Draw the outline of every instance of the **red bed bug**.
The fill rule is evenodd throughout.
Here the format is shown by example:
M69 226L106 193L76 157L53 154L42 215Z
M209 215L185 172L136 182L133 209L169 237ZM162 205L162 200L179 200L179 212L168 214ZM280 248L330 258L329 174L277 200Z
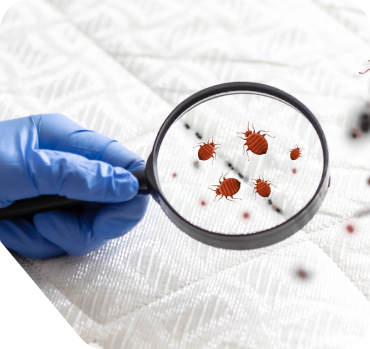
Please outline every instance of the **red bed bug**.
M198 146L192 147L194 148L200 146L200 148L198 152L198 156L199 160L205 161L211 158L212 156L212 164L213 166L213 161L216 157L215 149L220 149L215 147L222 144L214 144L213 137L208 140L208 143L202 142L197 145Z
M263 176L261 180L261 174L258 179L252 179L252 181L255 181L255 189L254 187L253 192L254 194L258 193L260 196L265 197L269 197L271 190L270 185L272 185L275 187L272 183L271 181L265 181Z
M290 156L291 160L297 160L297 159L302 157L302 153L300 152L304 149L303 148L299 148L296 144L296 148L291 149L288 153L290 152Z
M249 121L248 124L248 130L245 132L237 132L237 134L243 134L245 138L239 137L240 138L247 142L243 145L243 155L245 151L245 148L246 144L248 148L247 148L246 152L248 156L248 162L249 160L249 156L248 152L249 150L253 152L253 153L257 155L261 155L266 154L266 153L268 149L268 144L266 139L265 138L266 135L272 138L276 138L271 136L266 133L264 134L260 134L260 132L270 132L268 131L261 130L257 132L256 132L252 123L253 133L249 128Z
M233 194L234 195L240 190L241 182L234 178L230 178L226 179L225 177L229 172L223 176L223 173L221 176L219 180L220 185L210 185L212 186L216 186L216 189L208 188L211 190L216 192L216 195L214 200L215 202L216 197L221 195L221 196L218 200L218 201L224 196L229 201L233 201L234 199L238 199L243 200L239 198L233 198ZM230 196L232 200L228 199L228 196ZM221 178L223 178L223 180L221 183Z

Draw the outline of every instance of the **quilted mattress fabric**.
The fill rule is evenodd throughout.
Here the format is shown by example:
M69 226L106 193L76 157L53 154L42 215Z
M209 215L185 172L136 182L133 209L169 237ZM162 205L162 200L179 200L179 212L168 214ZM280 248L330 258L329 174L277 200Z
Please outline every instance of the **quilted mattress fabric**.
M319 119L329 142L331 169L331 187L319 212L311 222L291 238L266 248L248 251L228 251L209 247L192 239L177 229L167 218L155 202L151 201L146 217L134 230L83 257L66 256L47 260L31 260L15 255L18 261L69 323L86 342L98 348L246 348L250 349L291 348L350 348L363 338L370 325L370 244L369 231L370 215L358 215L370 209L370 163L368 159L370 144L365 136L355 142L347 137L348 128L369 97L369 76L358 74L370 57L367 47L370 39L369 22L361 11L343 0L183 1L44 0L18 4L8 11L2 23L0 34L0 116L2 120L46 112L61 112L86 127L116 139L146 159L157 132L164 119L177 104L196 91L215 84L232 81L253 81L272 85L291 93L307 105ZM205 129L199 121L189 129L183 128L184 137L195 140Z

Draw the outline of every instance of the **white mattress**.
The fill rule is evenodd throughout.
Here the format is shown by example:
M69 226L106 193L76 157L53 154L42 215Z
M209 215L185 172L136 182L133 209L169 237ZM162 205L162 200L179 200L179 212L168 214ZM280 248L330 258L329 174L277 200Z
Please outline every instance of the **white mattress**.
M370 39L369 22L360 10L343 0L197 1L145 1L51 0L17 4L5 15L0 34L0 119L4 120L38 113L61 112L86 127L116 139L146 159L161 123L177 104L196 91L215 84L232 81L251 81L270 84L296 96L310 108L320 121L329 142L331 169L331 187L319 212L311 222L291 238L266 248L248 251L228 251L209 247L192 239L177 229L152 199L145 218L134 230L83 257L66 256L47 260L30 260L16 255L17 260L76 331L86 342L101 348L246 348L251 349L292 348L350 348L363 338L370 325L370 215L357 217L359 213L370 209L370 185L369 137L352 141L348 136L349 129L369 96L369 75L359 75L358 71L367 69L370 51L367 47ZM200 125L182 132L202 132ZM354 226L354 233L347 233L347 225Z

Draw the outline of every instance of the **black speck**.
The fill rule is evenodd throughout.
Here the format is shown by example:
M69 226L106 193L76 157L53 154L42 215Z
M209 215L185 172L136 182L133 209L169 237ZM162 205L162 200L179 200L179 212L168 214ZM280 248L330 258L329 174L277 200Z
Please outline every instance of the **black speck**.
M185 124L185 126L187 129L191 129L190 128L189 124Z
M268 201L268 204L272 205L272 202L270 198Z
M238 176L242 179L245 177L240 173L238 173Z
M354 133L352 133L352 138L357 138L357 135Z
M232 164L230 163L228 163L228 167L232 168Z
M282 211L278 208L277 207L276 212L280 213Z
M368 114L362 114L360 119L360 123L359 128L360 126L361 131L366 133L367 132L370 130L370 115Z
M202 139L202 136L198 133L196 133L196 135L198 139Z

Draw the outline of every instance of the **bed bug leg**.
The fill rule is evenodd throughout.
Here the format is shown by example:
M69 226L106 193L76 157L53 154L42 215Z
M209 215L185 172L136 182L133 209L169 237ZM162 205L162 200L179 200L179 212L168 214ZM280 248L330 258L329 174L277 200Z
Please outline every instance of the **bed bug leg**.
M258 189L254 188L253 190L253 194L255 194L255 201L256 199L256 193L257 191L256 190ZM255 183L254 182L254 184L255 184Z
M368 71L370 70L370 68L364 72L359 72L359 74L364 74ZM368 60L369 61L370 63L370 60Z
M276 189L276 186L272 184L272 182L271 181L266 181L266 183L275 187ZM269 183L267 182L271 182Z
M197 143L199 144L192 148L194 148L198 146L202 146L202 143L204 144L203 145L207 144L204 142L200 142L201 143Z
M216 192L216 194L213 203L215 201L217 197L217 193L216 189L208 188L209 189L215 192ZM219 187L217 185L212 185L210 186L214 186Z
M272 138L276 138L272 136L271 136L266 133L267 134L260 135L262 136L264 136L262 137L268 136ZM265 131L264 130L264 132L265 132Z
M232 195L231 197L233 200L238 199L243 200L240 198L234 198Z
M221 179L223 175L223 172L221 176L219 179L219 182L221 186Z

